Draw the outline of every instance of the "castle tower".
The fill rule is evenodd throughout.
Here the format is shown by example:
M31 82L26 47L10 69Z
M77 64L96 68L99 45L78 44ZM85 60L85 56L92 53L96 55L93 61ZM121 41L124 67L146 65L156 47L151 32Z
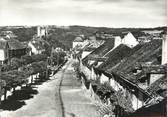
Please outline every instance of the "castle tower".
M42 26L44 27L38 26L37 27L37 36L39 37L46 36L48 32L47 31L47 27Z
M41 27L41 36L45 36L46 32L46 31L45 27Z
M37 26L37 36L40 37L41 37L41 27L39 26Z

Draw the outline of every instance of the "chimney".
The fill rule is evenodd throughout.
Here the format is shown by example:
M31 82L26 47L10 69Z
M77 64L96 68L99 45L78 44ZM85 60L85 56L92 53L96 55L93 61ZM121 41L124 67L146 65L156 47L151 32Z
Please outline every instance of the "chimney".
M41 35L41 27L39 26L37 26L37 37L40 37Z
M162 65L167 63L167 34L166 32L163 36L162 45L162 64L161 62Z

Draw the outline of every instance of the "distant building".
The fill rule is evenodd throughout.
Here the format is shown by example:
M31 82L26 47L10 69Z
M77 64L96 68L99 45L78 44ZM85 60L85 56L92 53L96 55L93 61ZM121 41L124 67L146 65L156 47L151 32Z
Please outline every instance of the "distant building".
M25 46L20 42L18 40L12 39L7 39L1 38L0 41L0 60L1 64L4 64L4 62L8 63L6 62L10 61L10 59L15 57L19 58L24 55L27 54L27 46Z
M163 39L162 48L162 64L166 64L167 62L167 33L163 35Z
M32 54L43 54L41 53L45 52L45 50L44 46L41 41L37 40L33 40L29 42L28 45L31 50L30 52L30 56Z
M93 36L89 36L88 39L94 41L96 40L96 36L92 35Z
M136 46L136 45L140 43L137 41L137 37L136 39L135 36L130 32L123 32L122 35L118 36L115 36L115 47L121 45L119 44L124 44L132 48Z
M137 40L131 32L126 32L128 33L124 33L124 37L122 39L122 43L130 47L133 47L137 45L138 43L138 41Z
M75 38L73 42L73 48L82 46L84 41L83 38L84 37L79 36Z
M9 46L7 42L7 41L2 38L0 40L0 61L2 65L9 57L9 54L8 49L9 51Z
M48 33L47 28L48 27L41 26L37 26L37 37L47 36Z
M142 36L138 37L138 42L141 43L146 43L151 41L151 37L149 36Z
M11 31L1 31L0 35L1 37L10 39L13 38L11 39L18 37Z
M50 48L50 44L45 40L41 37L39 37L36 35L34 35L32 40L28 42L28 46L30 49L31 50L29 54L31 55L32 54L41 54L45 52L46 52L46 48Z
M97 32L99 31L95 32L95 37L96 35L97 40L105 40L113 38L113 35L109 33L101 32Z
M142 32L146 33L144 34L148 34L154 37L160 37L160 36L163 31L161 30L146 30Z

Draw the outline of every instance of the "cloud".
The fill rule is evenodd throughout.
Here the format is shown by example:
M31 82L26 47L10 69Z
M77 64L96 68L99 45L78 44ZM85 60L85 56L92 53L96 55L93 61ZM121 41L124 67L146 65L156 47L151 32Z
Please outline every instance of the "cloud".
M166 4L165 0L108 0L6 0L2 0L0 8L0 18L1 20L0 25L7 25L26 24L31 25L46 24L69 25L76 25L74 24L81 25L101 26L118 27L151 27L155 26L166 25L167 13Z

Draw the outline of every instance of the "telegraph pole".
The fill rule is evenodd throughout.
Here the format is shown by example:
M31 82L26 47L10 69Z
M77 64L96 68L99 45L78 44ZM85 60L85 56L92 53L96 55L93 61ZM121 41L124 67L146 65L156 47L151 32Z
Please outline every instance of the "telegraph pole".
M57 67L59 64L59 52L57 52Z
M48 63L49 57L47 57L46 64L46 77L44 78L48 79Z

